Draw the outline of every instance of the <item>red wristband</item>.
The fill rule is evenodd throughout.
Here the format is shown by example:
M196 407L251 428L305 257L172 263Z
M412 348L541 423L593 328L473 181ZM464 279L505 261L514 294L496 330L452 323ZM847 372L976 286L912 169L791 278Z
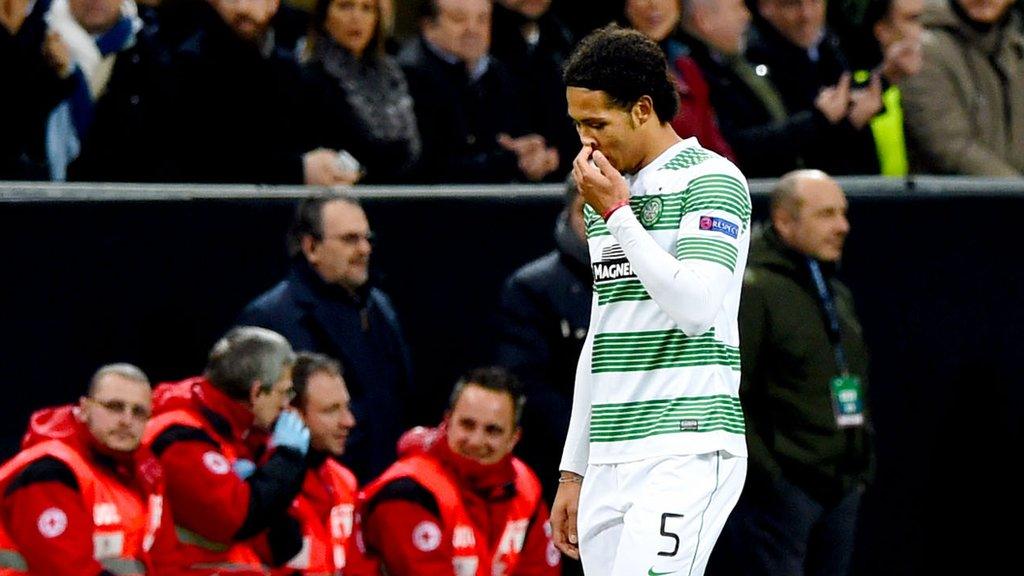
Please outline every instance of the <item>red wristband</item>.
M613 205L606 211L602 214L602 218L606 221L610 218L615 211L624 206L628 206L630 202L629 199L624 199L619 201Z

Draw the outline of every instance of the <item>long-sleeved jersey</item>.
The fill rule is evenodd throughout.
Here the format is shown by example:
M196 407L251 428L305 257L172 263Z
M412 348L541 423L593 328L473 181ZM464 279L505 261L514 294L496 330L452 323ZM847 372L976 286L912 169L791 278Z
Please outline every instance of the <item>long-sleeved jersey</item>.
M720 450L746 457L743 416L738 396L740 369L737 318L742 278L749 244L751 204L745 178L731 162L699 146L693 138L674 145L628 180L630 188L630 209L615 210L606 223L589 205L584 211L595 283L590 330L577 370L572 417L560 469L583 474L588 463L609 464L665 455L697 454Z

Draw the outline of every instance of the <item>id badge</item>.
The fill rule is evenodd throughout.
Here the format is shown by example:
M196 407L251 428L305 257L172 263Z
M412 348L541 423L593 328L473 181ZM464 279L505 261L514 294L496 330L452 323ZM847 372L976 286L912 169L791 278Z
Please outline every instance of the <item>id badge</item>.
M862 426L864 422L863 405L863 394L860 379L855 375L848 374L834 377L830 383L832 395L832 402L837 426L842 428Z

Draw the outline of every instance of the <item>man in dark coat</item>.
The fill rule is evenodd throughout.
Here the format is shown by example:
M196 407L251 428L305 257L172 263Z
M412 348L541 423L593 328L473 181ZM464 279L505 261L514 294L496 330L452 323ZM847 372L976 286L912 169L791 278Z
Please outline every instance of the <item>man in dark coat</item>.
M869 124L870 119L882 109L880 79L862 87L851 86L850 67L837 39L825 25L825 0L757 0L753 26L745 56L763 74L769 74L789 114L818 110L823 112L830 126L826 135L815 148L802 151L803 167L820 169L832 174L879 174L879 168ZM831 101L834 105L822 105L824 101Z
M288 276L274 287L251 302L241 314L238 324L268 327L286 337L296 349L318 352L338 359L342 365L352 399L352 410L359 425L351 434L343 460L363 483L381 472L396 459L395 446L400 435L410 424L403 415L414 401L409 352L390 300L384 293L369 284L368 264L372 250L370 228L364 212L354 198L335 194L305 200L299 207L289 237L294 266Z
M488 0L427 0L423 5L421 34L404 46L397 58L405 74L414 103L423 149L416 179L429 183L456 182L483 183L488 182L539 181L555 170L559 163L558 153L541 135L529 132L521 94L514 79L503 64L489 54L492 3Z
M749 470L742 497L730 517L716 551L712 574L809 576L849 574L861 495L873 471L869 412L866 408L868 355L849 289L834 276L850 226L846 218L847 199L834 179L817 170L800 170L784 175L772 194L771 224L752 239L739 314L742 378L740 394L747 423Z
M561 168L548 175L547 180L560 181L569 170L571 160L579 150L579 139L568 113L562 70L574 44L574 39L570 31L551 10L551 0L500 0L494 4L492 33L493 39L491 53L506 65L519 84L521 101L525 106L529 130L542 135L550 145L558 150Z
M302 95L299 68L294 55L278 46L270 23L279 6L279 0L211 0L210 5L219 17L201 18L202 26L180 46L173 56L177 90L168 109L171 164L170 176L179 181L190 182L330 185L354 182L359 175L340 166L334 149L308 149L304 125L317 119L307 117Z

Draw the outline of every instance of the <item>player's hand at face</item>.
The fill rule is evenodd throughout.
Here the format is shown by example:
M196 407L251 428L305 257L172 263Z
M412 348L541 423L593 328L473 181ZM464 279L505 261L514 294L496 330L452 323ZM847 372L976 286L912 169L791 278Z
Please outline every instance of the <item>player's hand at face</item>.
M628 185L624 178L611 164L602 152L593 150L589 145L585 144L573 162L573 174L578 187L583 198L598 214L603 214L613 206L623 201L629 201L629 192Z

